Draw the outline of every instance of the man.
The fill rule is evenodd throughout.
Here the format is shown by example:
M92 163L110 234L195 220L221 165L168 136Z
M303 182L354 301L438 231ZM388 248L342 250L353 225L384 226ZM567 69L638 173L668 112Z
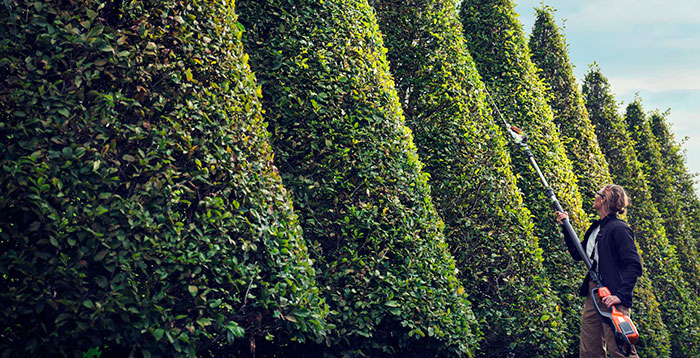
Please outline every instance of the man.
M585 234L582 245L586 253L593 263L593 269L597 271L604 286L610 289L612 294L598 301L609 310L613 304L621 312L628 316L632 305L632 295L635 283L642 272L641 261L634 240L634 236L628 224L617 217L617 214L624 214L629 203L628 195L620 185L607 184L595 194L593 209L598 212L600 219L593 222ZM594 307L590 292L596 285L587 274L580 289L580 295L586 297L581 322L580 357L606 357L605 350L613 357L624 357L617 348L612 329L600 320ZM574 245L573 239L564 232L565 240L569 251L574 260L583 260ZM563 219L568 218L568 213L557 212L557 221L560 225ZM638 357L635 349L632 346L630 357Z

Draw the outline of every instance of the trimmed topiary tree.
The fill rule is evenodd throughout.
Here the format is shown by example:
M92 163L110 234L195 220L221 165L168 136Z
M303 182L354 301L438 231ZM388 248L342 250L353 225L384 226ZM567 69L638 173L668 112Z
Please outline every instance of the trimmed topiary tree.
M10 0L0 7L0 133L1 193L0 257L0 348L2 356L81 356L87 349L108 356L195 357L223 350L241 356L262 336L277 342L323 339L327 309L319 297L310 260L293 208L274 166L258 100L259 93L247 64L232 4L224 1L178 2L55 1L37 2Z
M652 199L647 182L623 119L618 115L615 101L610 91L610 86L597 65L593 65L586 76L583 87L583 93L591 120L595 126L597 137L610 166L611 173L616 181L626 189L630 195L632 204L627 217L633 230L644 261L645 276L651 280L654 290L663 296L659 300L662 317L669 331L673 356L689 357L698 355L698 338L695 311L695 305L681 274L675 247L668 242L662 220ZM657 340L657 335L652 335L649 339ZM647 327L653 329L657 327Z
M561 140L566 148L567 155L571 159L582 198L593 198L594 194L606 184L612 181L610 175L607 162L599 147L594 129L591 123L581 94L573 74L573 67L570 62L567 52L567 44L562 30L555 22L553 18L553 8L546 6L536 9L536 20L529 41L529 47L532 53L532 60L540 70L539 74L547 86L548 102L554 113L554 122L559 130ZM589 209L590 215L597 216L594 210Z
M650 126L655 139L658 143L663 164L669 170L673 183L673 190L676 192L679 206L677 210L683 213L684 219L691 232L691 242L682 245L678 244L681 264L695 266L700 265L700 201L694 187L697 174L690 173L686 165L685 153L680 144L676 142L666 119L669 115L669 111L663 112L656 110L649 115ZM696 279L690 282L696 291L696 295L700 296L700 282Z
M529 136L529 144L544 174L564 207L569 213L576 231L582 233L589 226L586 215L582 208L582 202L571 163L554 124L551 108L546 103L544 85L537 75L529 54L521 26L513 9L513 3L508 0L500 1L468 0L462 2L461 16L468 47L490 94L491 100L510 123L523 129ZM575 265L566 249L559 228L554 220L554 211L549 200L546 196L539 178L531 167L529 161L520 148L514 145L511 152L514 171L519 177L518 186L523 192L525 205L533 212L536 235L544 252L544 263L554 288L563 300L563 322L567 328L566 338L569 342L571 351L576 350L578 346L573 336L577 334L580 318L580 309L577 298L578 286L585 272L580 265Z
M652 132L651 125L642 108L641 100L638 96L626 109L625 121L639 159L642 164L642 168L648 180L652 198L662 217L669 242L677 248L678 260L686 282L693 291L693 295L700 293L700 283L698 279L700 275L700 263L697 259L697 252L695 248L696 239L693 235L692 228L695 223L692 216L688 216L687 206L683 203L690 199L680 195L686 194L676 184L672 174L675 166L664 163L660 146ZM699 317L700 312L696 312Z
M328 320L337 327L325 345L288 346L284 354L296 356L452 356L472 353L476 340L476 322L442 233L443 225L432 204L426 173L422 172L410 130L405 125L373 11L366 1L344 0L291 2L290 1L239 1L241 20L246 29L245 41L252 65L262 85L265 110L269 119L273 145L284 182L293 194L307 240L313 242L319 265L319 282L324 286L323 293L332 310Z
M503 357L512 354L519 356L546 356L561 355L566 346L563 339L560 311L548 282L543 276L541 252L532 231L532 223L510 168L510 159L502 131L494 121L486 104L484 85L467 50L453 1L419 1L373 0L388 51L387 55L406 117L407 124L413 131L419 154L431 179L432 194L439 212L446 225L446 235L477 317L481 320L484 337L478 355L483 356Z
M682 197L695 200L698 196L693 187L697 174L689 172L686 165L685 151L682 147L682 143L685 139L681 143L677 142L671 130L670 125L667 119L670 115L670 110L663 112L654 109L649 115L650 128L659 148L664 165L669 166L670 170L678 189L683 191Z

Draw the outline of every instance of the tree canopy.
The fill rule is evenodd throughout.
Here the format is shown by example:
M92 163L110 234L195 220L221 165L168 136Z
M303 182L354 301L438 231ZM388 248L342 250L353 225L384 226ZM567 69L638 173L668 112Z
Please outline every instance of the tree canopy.
M536 9L537 16L529 41L529 47L532 52L532 59L539 71L539 75L547 86L547 98L554 114L553 119L559 131L561 140L566 149L566 153L572 163L582 198L590 200L593 194L605 185L612 182L606 160L600 149L594 129L590 120L581 94L573 74L573 67L569 59L566 41L562 30L554 21L552 8L544 6ZM592 214L596 214L590 209Z

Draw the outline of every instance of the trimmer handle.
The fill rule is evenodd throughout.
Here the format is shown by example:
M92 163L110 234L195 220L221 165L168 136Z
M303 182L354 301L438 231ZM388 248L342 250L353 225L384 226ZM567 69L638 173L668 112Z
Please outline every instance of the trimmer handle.
M600 319L611 327L614 333L616 344L620 352L627 357L631 354L632 345L636 343L639 335L635 326L631 319L615 308L614 304L611 306L612 312L608 313L601 310L597 302L596 296L599 296L601 299L610 295L611 293L607 287L599 286L591 290L591 298L594 304L596 310L599 315Z

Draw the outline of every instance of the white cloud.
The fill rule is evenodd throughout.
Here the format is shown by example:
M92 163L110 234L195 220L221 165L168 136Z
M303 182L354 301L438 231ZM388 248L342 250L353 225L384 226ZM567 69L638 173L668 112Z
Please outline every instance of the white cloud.
M644 91L655 93L672 91L695 90L700 90L700 68L679 69L675 68L654 68L627 75L611 75L609 79L612 88L615 93L619 95L623 95L631 92Z
M669 24L677 25L688 24L700 24L700 17L697 13L700 9L700 3L695 0L677 0L673 1L663 0L648 0L644 1L634 0L618 0L614 1L604 0L590 0L579 2L580 8L567 15L567 27L571 26L582 27L603 31L624 28L634 25ZM557 1L552 1L553 6L558 7Z

